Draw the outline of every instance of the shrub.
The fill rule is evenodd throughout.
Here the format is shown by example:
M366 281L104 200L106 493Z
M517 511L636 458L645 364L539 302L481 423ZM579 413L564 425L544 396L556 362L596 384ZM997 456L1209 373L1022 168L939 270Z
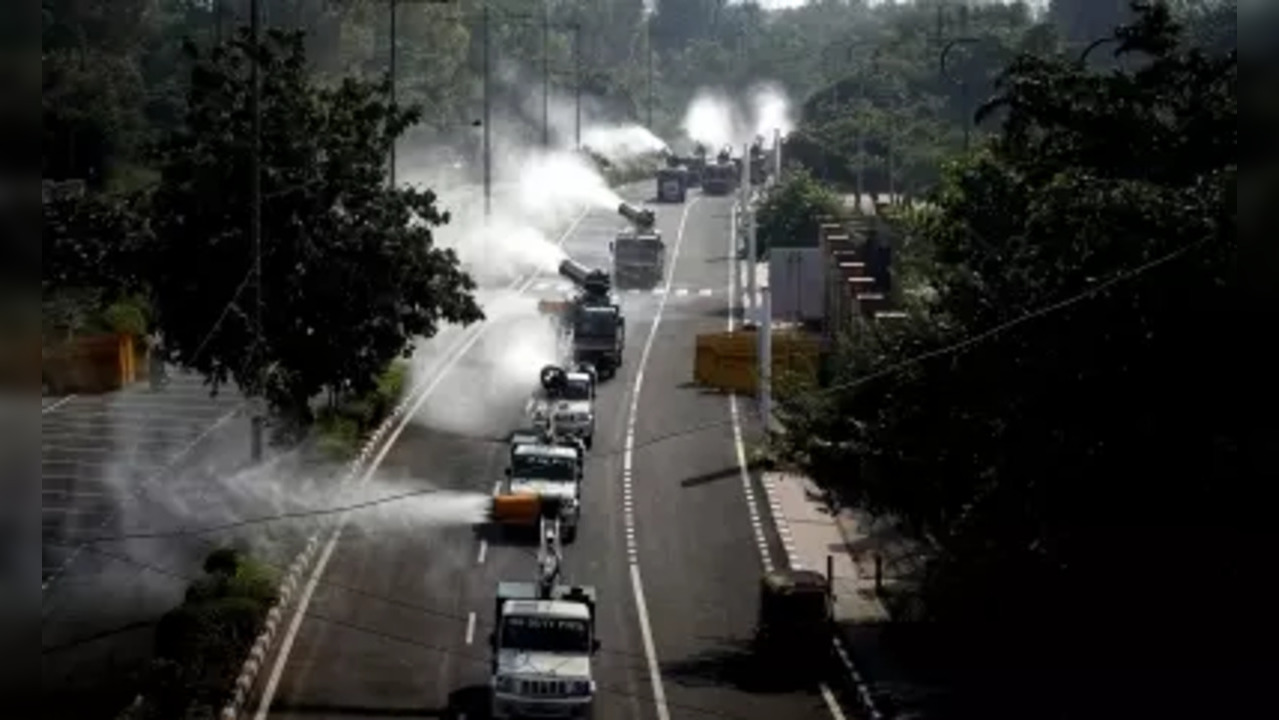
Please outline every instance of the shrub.
M272 605L278 598L276 573L267 566L235 550L223 548L210 553L204 564L206 575L189 585L183 604L163 615L156 629L154 655L143 682L144 702L125 711L121 718L140 720L209 717L224 703L246 656L257 636Z
M108 330L114 333L141 336L146 334L149 322L150 310L148 304L143 298L135 296L121 299L116 301L105 308L102 315L102 320Z

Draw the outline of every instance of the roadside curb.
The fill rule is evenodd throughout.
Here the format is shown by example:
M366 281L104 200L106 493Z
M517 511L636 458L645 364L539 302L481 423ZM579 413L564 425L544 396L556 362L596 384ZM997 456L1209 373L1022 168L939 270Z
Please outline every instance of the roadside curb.
M245 703L270 652L279 628L292 608L293 601L318 551L323 530L317 530L309 538L304 548L295 558L281 579L278 598L269 611L263 627L257 636L234 684L231 698L224 706L219 716L220 720L236 720ZM349 464L341 484L349 483L365 466L391 427L401 419L420 390L421 386L408 393L370 434L357 455Z

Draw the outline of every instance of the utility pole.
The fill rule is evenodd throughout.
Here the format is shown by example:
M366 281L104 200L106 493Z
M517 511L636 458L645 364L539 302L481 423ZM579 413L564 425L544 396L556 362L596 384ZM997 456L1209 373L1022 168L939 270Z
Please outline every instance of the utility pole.
M761 313L758 332L759 336L759 409L761 417L761 422L767 433L771 426L771 394L773 341L772 332L772 304L770 288L765 288L761 294Z
M963 135L963 148L965 152L969 151L972 126L972 111L970 105L968 83L962 78L956 78L948 72L947 60L950 52L959 44L972 44L981 42L980 38L967 36L963 36L951 40L944 45L939 56L939 74L944 78L960 86L961 94L962 111L964 116Z
M224 0L215 0L214 14L215 16L215 44L220 46L223 40Z
M747 262L748 274L747 279L749 303L751 309L758 311L757 282L757 238L755 220L755 210L751 202L752 190L752 183L750 153L750 144L743 144L742 177L742 198L743 210L747 224ZM757 322L760 317L756 316Z
M390 16L389 20L390 26L389 70L390 96L392 107L397 104L397 0L390 0ZM390 147L389 180L391 188L396 188L396 168L397 162L396 147L398 138L392 138Z
M543 146L549 148L550 144L549 111L550 60L549 53L550 23L550 13L549 0L543 0L542 27L543 31L542 46L543 74L542 122L543 128Z
M577 150L581 151L581 123L582 115L581 110L582 88L581 30L581 24L580 19L574 25L574 67L575 89L575 146Z
M491 214L491 108L490 85L490 45L489 8L486 2L482 7L483 87L483 173L484 195L484 212L486 220Z
M250 238L253 257L253 269L255 296L255 321L256 341L254 355L260 364L266 359L263 320L263 290L261 220L261 90L259 42L261 33L259 0L250 0L250 31L253 56L251 60L251 91L250 95L252 134L250 194ZM264 419L261 409L252 417L252 460L257 461L261 460ZM259 377L260 384L265 385L265 377ZM263 393L265 388L259 387L258 392Z
M782 161L782 137L780 128L774 128L774 152L773 156L774 166L774 184L778 183L781 179Z
M651 18L646 25L647 72L647 114L646 127L651 130L653 123L653 114L654 92L653 82L654 70L654 53L652 45L651 26Z

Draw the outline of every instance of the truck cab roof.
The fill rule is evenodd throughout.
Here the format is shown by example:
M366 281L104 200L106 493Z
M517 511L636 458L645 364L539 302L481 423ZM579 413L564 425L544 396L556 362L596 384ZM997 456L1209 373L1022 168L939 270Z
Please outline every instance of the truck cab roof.
M572 448L560 445L539 444L518 444L513 449L513 454L518 457L542 457L567 459L577 461L578 453Z
M529 600L509 599L504 602L502 610L503 615L520 615L557 618L590 621L591 613L589 607L582 603L564 600Z
M595 587L574 585L556 585L552 587L548 597L539 597L537 585L531 582L517 582L503 581L498 583L496 598L499 612L505 609L513 607L536 609L545 606L548 610L571 607L585 610L585 614L574 615L588 620L592 616L597 600ZM552 603L541 607L539 603ZM570 610L576 614L579 610Z

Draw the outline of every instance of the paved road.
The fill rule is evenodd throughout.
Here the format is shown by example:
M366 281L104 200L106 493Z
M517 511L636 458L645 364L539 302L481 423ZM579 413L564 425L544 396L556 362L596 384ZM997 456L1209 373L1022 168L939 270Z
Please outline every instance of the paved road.
M659 224L671 249L674 293L625 295L629 337L622 374L602 386L598 401L596 446L588 461L583 520L577 541L566 549L565 579L594 585L600 594L597 720L722 717L766 720L832 717L816 688L768 694L750 685L743 674L742 648L753 630L761 548L776 542L760 536L750 520L726 399L690 387L695 332L724 330L728 311L728 200L720 198L659 207ZM497 581L533 577L533 548L521 544L489 544L467 526L429 527L409 510L391 517L353 522L340 538L310 600L290 652L267 668L281 671L268 713L273 718L481 717L488 658L486 644ZM428 399L427 414L472 413L474 396L486 393L486 422L458 433L410 424L390 448L379 479L402 488L438 486L487 494L501 475L506 447L495 439L517 423L525 400L518 387L496 387L493 364L480 350L463 355ZM568 253L590 266L607 263L607 241L619 223L613 214L590 214L566 239ZM511 343L517 328L494 325L480 348ZM660 316L650 347L633 425L631 399L650 333ZM528 287L533 294L553 293L554 278L539 278ZM628 432L635 443L630 476L624 473ZM641 612L651 628L651 654L641 628ZM666 703L655 701L654 665ZM529 359L527 391L535 384L536 363Z

